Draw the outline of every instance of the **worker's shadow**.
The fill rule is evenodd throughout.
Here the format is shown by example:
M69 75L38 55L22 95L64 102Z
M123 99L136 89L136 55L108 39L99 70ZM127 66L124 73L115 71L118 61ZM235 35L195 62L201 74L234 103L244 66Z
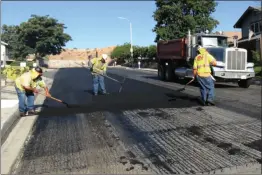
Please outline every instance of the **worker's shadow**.
M92 89L88 89L86 90L82 90L85 92L90 94L91 95L95 94L94 93ZM102 90L98 91L98 95L102 95L102 91L100 91Z
M169 97L168 101L170 102L180 100L186 100L197 103L200 105L202 104L200 98L196 97L194 97L186 95L176 95L172 93L165 93L166 96Z

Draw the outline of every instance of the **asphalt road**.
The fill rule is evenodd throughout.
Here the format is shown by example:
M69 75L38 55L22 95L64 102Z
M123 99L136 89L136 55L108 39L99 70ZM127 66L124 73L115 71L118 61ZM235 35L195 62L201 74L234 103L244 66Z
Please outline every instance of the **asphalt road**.
M44 102L45 107L41 112L21 158L17 167L12 171L19 174L70 173L142 174L163 173L171 174L211 172L215 170L229 167L245 165L252 162L256 163L261 162L261 99L260 88L255 86L244 90L234 86L220 86L216 89L217 107L201 107L198 102L199 90L191 85L184 93L175 91L183 86L179 84L162 82L155 79L155 73L117 69L109 69L109 75L121 81L124 75L128 77L125 82L121 93L117 93L120 85L108 79L105 80L107 91L111 94L104 96L92 96L92 86L90 72L82 68L72 68L46 72L44 76L55 79L50 91L53 96L69 103L71 108L52 100L48 99Z

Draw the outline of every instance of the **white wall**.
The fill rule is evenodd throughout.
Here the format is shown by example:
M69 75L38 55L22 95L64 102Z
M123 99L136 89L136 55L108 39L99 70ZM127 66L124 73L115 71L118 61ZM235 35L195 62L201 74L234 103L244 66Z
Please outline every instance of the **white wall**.
M6 55L6 49L5 45L1 44L1 61L3 61Z

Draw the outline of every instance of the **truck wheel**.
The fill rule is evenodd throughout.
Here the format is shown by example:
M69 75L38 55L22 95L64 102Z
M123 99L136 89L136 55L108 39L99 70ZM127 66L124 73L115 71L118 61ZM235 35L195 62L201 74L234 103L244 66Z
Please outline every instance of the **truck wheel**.
M163 65L158 64L158 78L161 80L165 80L165 69Z
M169 64L166 66L166 70L165 75L167 81L172 81L174 79L174 75L172 67L173 66Z
M239 87L244 88L249 88L249 86L250 86L252 82L252 78L244 80L242 80L238 81L238 83Z

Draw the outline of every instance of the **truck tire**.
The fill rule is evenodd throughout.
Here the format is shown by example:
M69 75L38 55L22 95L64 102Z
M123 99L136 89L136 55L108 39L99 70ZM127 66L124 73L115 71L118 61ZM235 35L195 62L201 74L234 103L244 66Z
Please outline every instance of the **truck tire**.
M166 67L165 75L166 81L172 81L174 78L174 71L171 64L168 64Z
M158 64L158 78L161 80L165 80L165 67L162 65Z
M244 80L242 80L238 81L238 83L239 87L244 88L249 88L249 86L250 86L252 82L252 78Z

